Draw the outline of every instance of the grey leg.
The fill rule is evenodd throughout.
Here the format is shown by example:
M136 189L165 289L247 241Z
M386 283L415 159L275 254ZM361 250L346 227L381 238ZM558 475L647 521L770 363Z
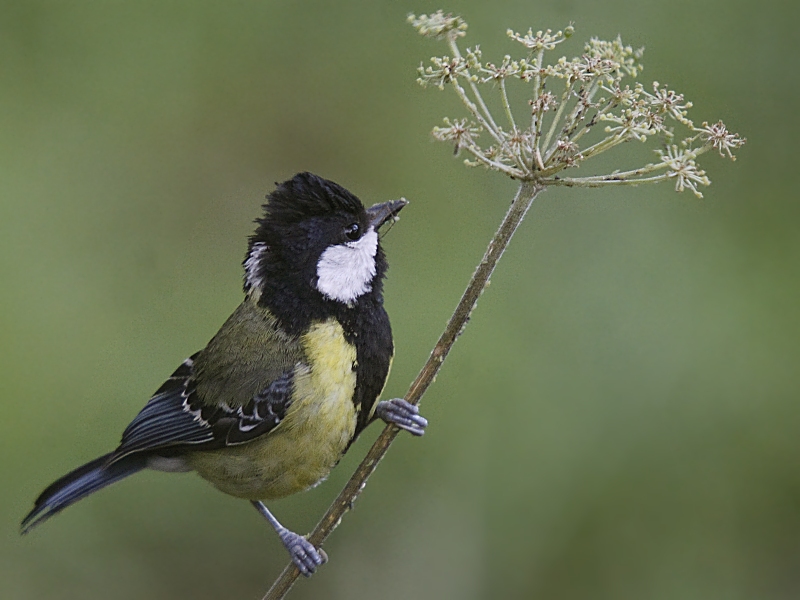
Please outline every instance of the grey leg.
M400 397L386 401L381 401L376 405L375 415L387 423L391 423L417 436L423 435L428 424L427 420L419 415L419 410L417 406L409 403Z
M306 538L287 529L278 521L261 501L251 501L252 504L276 531L294 563L302 575L309 577L315 572L316 568L327 561L327 556L322 549L317 550Z

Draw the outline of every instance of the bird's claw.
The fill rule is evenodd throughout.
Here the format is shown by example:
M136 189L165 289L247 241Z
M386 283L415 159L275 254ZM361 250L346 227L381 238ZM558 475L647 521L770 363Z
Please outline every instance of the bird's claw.
M305 537L287 530L280 535L283 544L289 553L293 562L303 576L308 577L315 573L317 567L327 562L328 558L326 553L321 549L315 548Z
M428 424L427 420L419 414L419 410L417 406L412 404L401 398L396 398L389 400L379 402L376 408L376 415L387 423L391 423L417 436L423 435Z

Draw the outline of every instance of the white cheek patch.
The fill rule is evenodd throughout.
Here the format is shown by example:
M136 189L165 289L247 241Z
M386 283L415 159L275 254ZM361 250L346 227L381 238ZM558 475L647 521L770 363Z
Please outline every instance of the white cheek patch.
M375 258L378 245L378 234L371 228L366 234L356 241L329 247L322 253L317 266L317 287L320 292L327 297L340 302L349 303L371 290L371 283L376 273Z
M259 288L263 282L261 277L258 274L258 268L261 257L267 251L268 247L264 242L256 242L253 246L248 257L244 263L246 284L250 288Z

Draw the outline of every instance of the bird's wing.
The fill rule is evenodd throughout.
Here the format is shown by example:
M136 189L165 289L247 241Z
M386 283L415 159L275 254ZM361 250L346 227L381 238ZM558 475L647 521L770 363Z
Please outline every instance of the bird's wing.
M186 446L204 450L245 443L269 432L281 422L290 404L293 382L293 370L288 370L270 382L244 405L233 407L226 404L210 405L203 403L198 396L193 376L195 361L199 353L187 359L159 389L124 431L121 442L113 457L114 462L133 453Z

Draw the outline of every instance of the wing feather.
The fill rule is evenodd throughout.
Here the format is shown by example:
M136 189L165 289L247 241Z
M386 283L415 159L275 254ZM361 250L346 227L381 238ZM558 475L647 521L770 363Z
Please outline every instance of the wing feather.
M115 462L130 454L180 448L200 450L206 450L245 443L268 433L280 423L290 405L293 382L293 370L288 371L273 381L262 391L256 394L245 406L233 407L223 404L213 406L203 403L198 397L193 381L193 366L195 355L185 361L150 400L124 431L121 442L113 457Z

